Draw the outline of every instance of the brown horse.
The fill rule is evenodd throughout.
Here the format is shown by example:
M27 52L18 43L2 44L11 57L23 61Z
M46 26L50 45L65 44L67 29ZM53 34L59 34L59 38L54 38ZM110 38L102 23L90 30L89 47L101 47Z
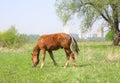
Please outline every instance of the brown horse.
M32 59L32 67L36 67L36 66L39 62L39 53L41 49L42 53L42 60L41 67L42 69L44 65L45 55L47 50L49 54L54 63L54 65L57 65L56 61L54 59L52 51L54 50L58 50L60 48L64 48L64 49L66 53L66 62L64 66L65 68L68 64L69 58L71 57L73 62L73 66L76 67L76 63L74 54L71 50L70 45L72 44L73 47L75 52L78 53L79 49L76 41L74 38L75 37L70 36L69 34L63 33L58 33L54 34L44 35L41 36L33 50Z

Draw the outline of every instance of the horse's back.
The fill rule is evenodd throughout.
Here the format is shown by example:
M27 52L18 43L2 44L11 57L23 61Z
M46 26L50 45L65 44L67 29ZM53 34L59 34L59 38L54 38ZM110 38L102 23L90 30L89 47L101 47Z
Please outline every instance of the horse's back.
M55 34L50 34L42 35L38 41L38 44L41 49L54 50L56 50L60 48L64 48L69 47L71 42L71 38L68 34L64 33L57 33Z

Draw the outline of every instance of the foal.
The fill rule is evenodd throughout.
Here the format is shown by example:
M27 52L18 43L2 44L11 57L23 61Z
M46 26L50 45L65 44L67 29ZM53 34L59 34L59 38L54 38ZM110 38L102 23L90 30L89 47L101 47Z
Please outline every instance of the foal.
M79 49L76 41L73 37L68 34L64 33L58 33L54 34L44 35L41 36L33 50L32 59L32 67L36 67L36 66L39 62L39 52L42 51L42 58L41 67L42 69L44 65L45 55L47 50L50 56L53 61L54 65L57 65L56 61L54 59L53 52L51 51L56 50L57 50L61 48L65 48L64 49L66 53L66 62L64 66L65 68L68 64L70 56L71 57L73 62L73 66L76 67L76 62L74 54L71 50L70 45L72 44L73 47L75 52L78 53Z

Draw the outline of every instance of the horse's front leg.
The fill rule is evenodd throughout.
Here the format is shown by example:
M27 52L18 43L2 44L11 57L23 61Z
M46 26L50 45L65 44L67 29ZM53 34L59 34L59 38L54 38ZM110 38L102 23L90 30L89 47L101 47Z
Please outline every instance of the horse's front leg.
M57 65L56 61L54 59L53 52L52 51L48 51L50 56L53 61L54 65Z
M42 69L44 65L45 57L46 51L45 50L41 50L42 52L42 57L41 68Z

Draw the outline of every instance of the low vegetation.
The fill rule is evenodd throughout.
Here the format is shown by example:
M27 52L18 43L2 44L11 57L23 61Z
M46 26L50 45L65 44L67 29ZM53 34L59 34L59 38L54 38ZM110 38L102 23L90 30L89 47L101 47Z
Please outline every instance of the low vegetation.
M72 65L72 60L70 60L69 66L65 69L63 66L65 62L65 54L63 50L64 49L57 50L59 51L54 51L54 57L58 64L58 66L54 66L50 57L48 53L46 54L45 65L43 69L40 69L40 63L36 68L32 68L31 65L31 55L32 49L34 45L30 44L27 44L23 47L19 49L11 49L1 48L0 51L0 83L119 83L120 81L119 76L120 78L120 58L119 51L120 47L118 46L114 47L113 45L112 47L110 42L80 42L79 44L80 52L78 56L76 56L77 64L77 68L73 68ZM42 56L38 57L41 58L41 57Z
M115 40L114 39L114 32L112 31L110 31L106 34L105 39L109 41Z

